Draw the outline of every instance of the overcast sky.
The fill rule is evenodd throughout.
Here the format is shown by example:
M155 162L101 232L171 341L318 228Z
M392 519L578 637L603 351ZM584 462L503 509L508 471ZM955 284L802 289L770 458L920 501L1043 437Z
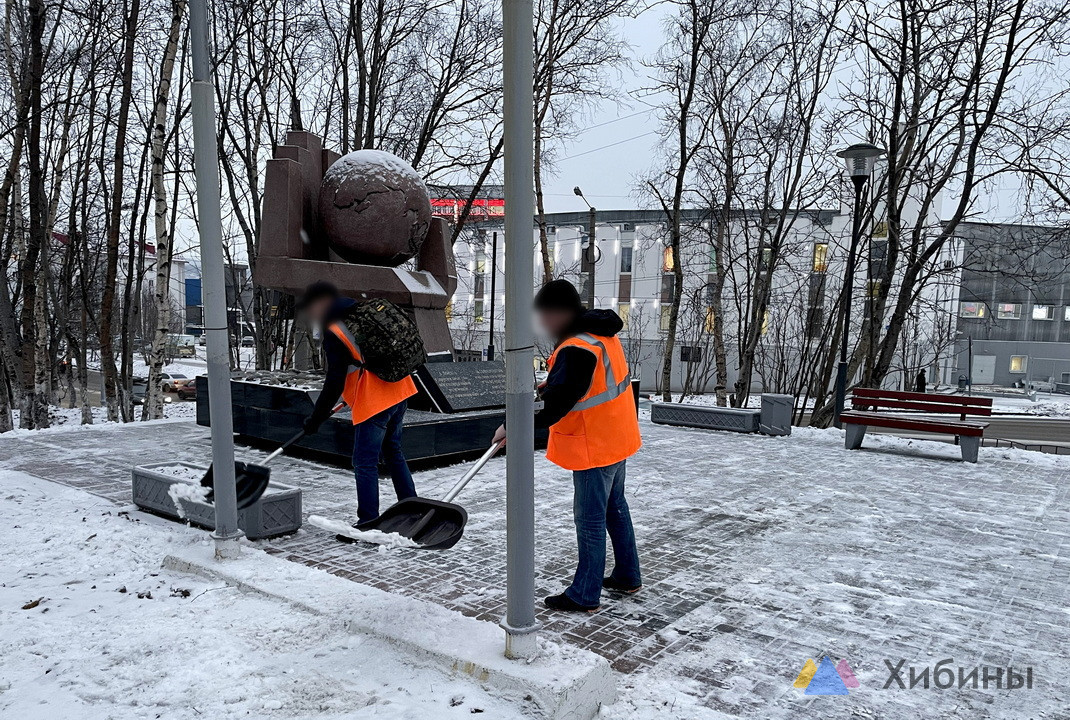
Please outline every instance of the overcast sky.
M619 79L624 96L623 104L619 107L612 103L605 103L583 124L587 129L558 151L553 175L544 180L546 211L554 212L586 210L587 204L573 194L573 187L580 186L591 203L599 209L626 209L648 204L635 197L636 176L650 170L658 139L655 133L656 114L650 106L651 98L637 99L638 90L652 83L641 60L652 56L661 44L662 34L661 25L667 6L657 5L639 18L622 21L621 31L635 59L630 69L625 69Z

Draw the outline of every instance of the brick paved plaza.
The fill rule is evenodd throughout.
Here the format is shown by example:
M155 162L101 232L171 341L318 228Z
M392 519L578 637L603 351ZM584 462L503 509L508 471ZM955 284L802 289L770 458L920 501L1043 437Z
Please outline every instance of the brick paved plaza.
M787 439L666 428L643 423L646 446L629 465L629 496L644 564L645 588L633 598L605 597L602 611L592 617L539 613L547 636L608 657L635 701L661 707L666 717L790 718L805 716L827 718L1070 718L1070 668L1065 649L1070 643L1070 459L984 448L978 465L962 464L952 445L872 437L861 452L846 452L836 431L799 430ZM471 514L464 541L448 552L426 552L340 544L311 525L295 535L259 544L273 554L392 592L417 596L496 623L504 612L504 459L493 460L458 499ZM101 430L68 428L13 437L0 444L0 466L77 487L128 506L131 465L180 459L208 462L208 430L184 420ZM536 459L538 589L543 595L558 592L568 582L574 561L570 478L539 455ZM920 670L952 657L952 667L1033 667L1033 689L886 689L886 659ZM352 477L345 469L284 457L273 466L273 478L303 487L305 512L345 518L353 513ZM805 696L791 685L807 658L847 658L862 685L847 698ZM464 468L457 466L417 473L420 494L440 497ZM239 446L238 455L254 460L262 451Z

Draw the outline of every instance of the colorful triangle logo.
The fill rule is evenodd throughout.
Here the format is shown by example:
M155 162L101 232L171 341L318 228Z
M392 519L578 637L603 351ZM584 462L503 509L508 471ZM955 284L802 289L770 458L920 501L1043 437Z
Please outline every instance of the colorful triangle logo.
M815 663L813 659L807 659L802 669L792 685L796 688L803 689L805 695L849 695L849 688L858 688L860 684L846 660L842 658L837 665L827 656L823 656L820 663Z

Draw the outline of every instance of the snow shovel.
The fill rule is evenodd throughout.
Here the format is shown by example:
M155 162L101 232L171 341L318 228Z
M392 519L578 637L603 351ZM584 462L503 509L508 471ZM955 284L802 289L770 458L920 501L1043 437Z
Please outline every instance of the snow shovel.
M453 546L461 539L468 516L462 507L451 502L468 483L498 451L503 443L498 442L492 445L441 500L421 498L407 498L386 509L378 518L356 527L357 531L376 530L386 533L395 533L418 543L420 549L447 549Z
M246 508L258 501L268 487L270 478L270 470L267 465L286 450L290 446L304 437L306 432L302 429L265 458L261 465L235 461L235 477L237 504L239 510ZM213 468L211 465L201 481L201 486L210 488L205 500L210 503L214 501L214 481ZM332 409L332 414L344 407L344 403L340 403Z

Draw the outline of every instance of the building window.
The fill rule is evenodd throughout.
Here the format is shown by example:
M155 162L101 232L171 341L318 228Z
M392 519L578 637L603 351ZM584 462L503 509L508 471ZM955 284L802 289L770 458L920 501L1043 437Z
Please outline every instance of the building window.
M960 317L965 318L982 318L986 316L984 303L974 302L960 302Z
M628 330L629 326L629 315L631 306L629 302L618 302L617 312L623 323L623 330Z
M773 250L771 247L763 245L760 250L759 256L760 266L760 270L765 271L769 270L771 268L773 261Z
M661 331L668 331L670 322L671 306L667 305L662 305L660 308L660 319L659 326Z
M675 282L676 278L674 274L669 273L662 276L661 295L661 301L664 303L670 303L674 301Z
M711 243L709 251L709 265L708 272L713 273L717 273L717 249L715 245Z
M767 308L764 313L762 319L761 330L761 334L763 337L767 335L770 325L771 313L769 309Z
M673 271L675 266L673 257L672 246L665 248L663 252L663 259L662 270L667 273Z
M482 274L486 272L486 254L484 250L480 249L475 252L474 272L478 275Z
M447 304L445 310L445 316L448 322L453 321L453 303L451 299Z
M474 309L474 319L476 323L484 323L484 301L481 299L475 300L473 305Z
M716 316L714 307L706 307L704 322L704 328L706 333L713 334L715 330L715 320Z
M1001 303L997 305L997 319L1020 319L1022 311L1022 305L1014 303Z
M1054 306L1048 305L1034 305L1032 311L1032 319L1037 320L1054 320L1055 314L1055 310Z
M815 273L823 273L827 272L828 266L827 258L828 252L828 243L815 243L813 247L813 256L812 271Z
M1064 319L1066 322L1070 322L1070 306L1067 306L1064 310Z
M632 273L633 255L633 247L630 245L622 245L621 249L620 264L620 273Z
M1028 356L1024 355L1010 355L1009 372L1014 373L1023 374L1026 372L1027 366Z

